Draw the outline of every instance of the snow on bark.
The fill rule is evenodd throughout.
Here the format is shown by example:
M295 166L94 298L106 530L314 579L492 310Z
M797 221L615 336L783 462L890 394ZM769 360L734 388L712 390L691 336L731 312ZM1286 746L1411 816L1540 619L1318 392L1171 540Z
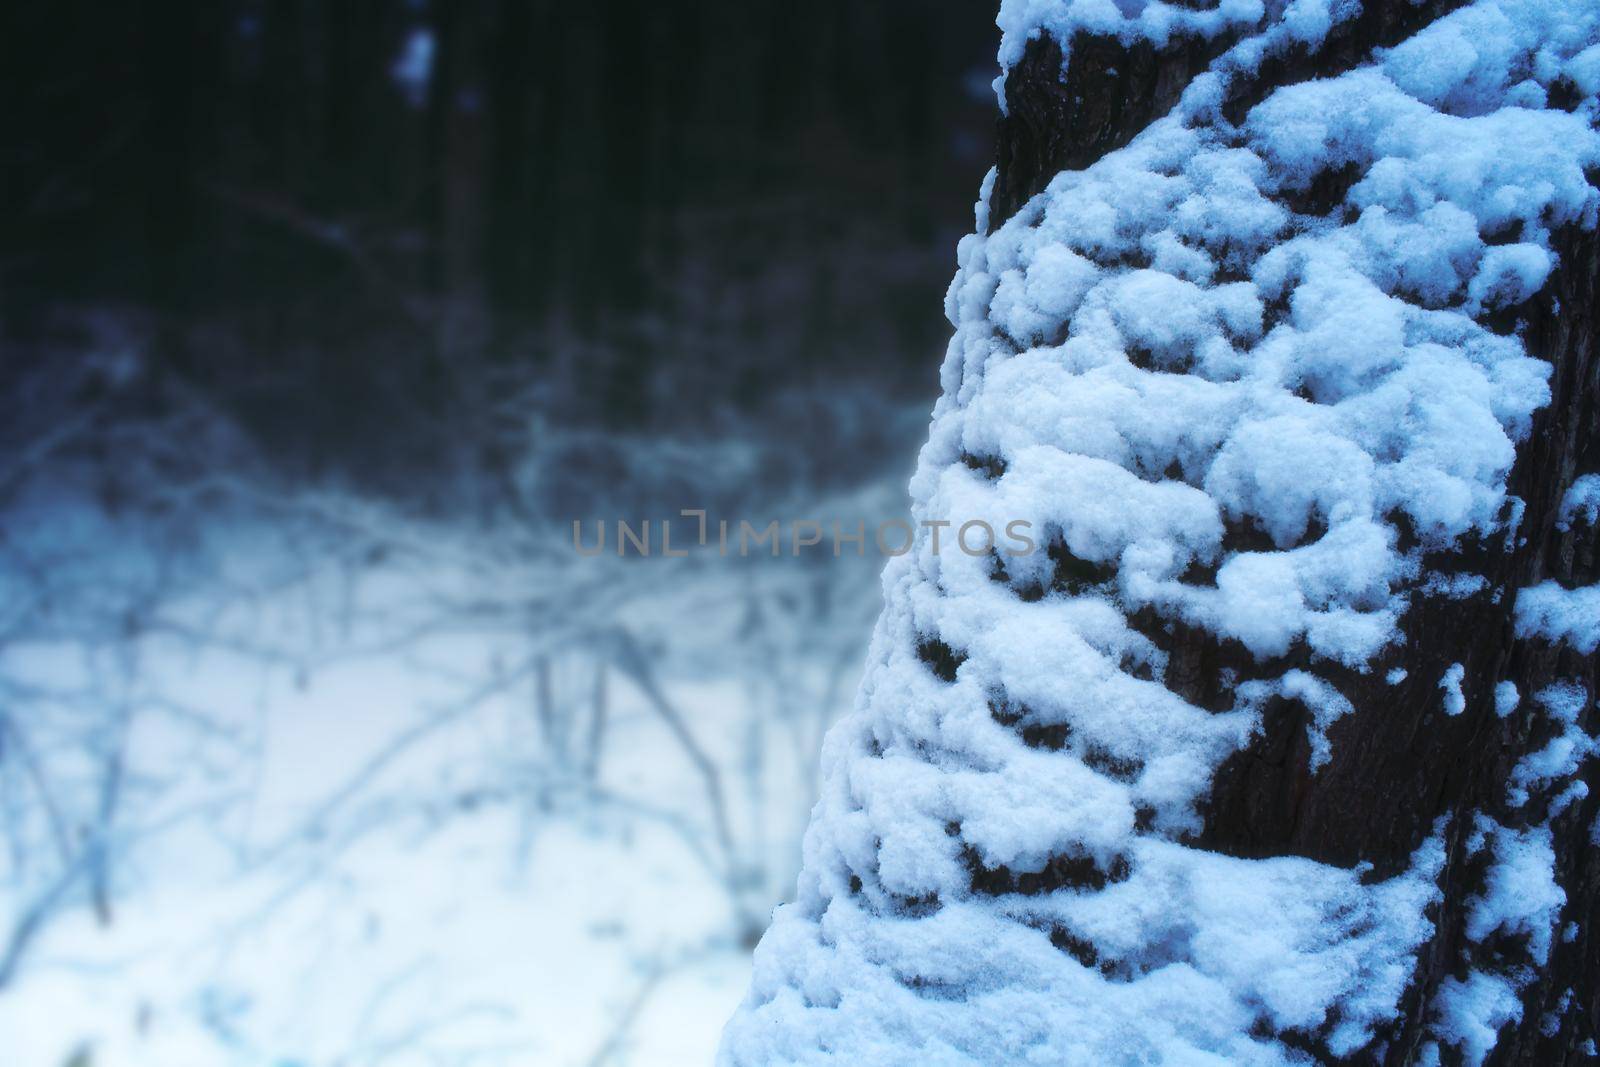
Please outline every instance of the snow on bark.
M758 947L751 993L724 1035L723 1063L1303 1063L1371 1048L1398 1013L1434 923L1447 819L1389 876L1294 856L1240 859L1195 844L1216 772L1286 700L1307 709L1311 773L1330 759L1329 728L1352 709L1338 686L1400 640L1407 592L1430 581L1423 558L1469 539L1515 539L1506 477L1549 390L1550 367L1494 318L1539 291L1557 264L1555 231L1594 228L1600 199L1585 172L1600 165L1600 13L1589 3L1479 0L1331 75L1270 88L1240 112L1250 81L1273 56L1314 47L1362 11L1352 2L1224 3L1207 12L1153 2L1005 0L1002 68L1018 63L1026 40L1048 34L1066 54L1079 30L1131 40L1235 34L1165 116L1085 169L1065 171L990 233L991 172L945 306L954 328L930 432L911 489L917 519L1032 523L1041 551L1019 558L934 551L927 532L884 572L885 603L854 712L830 734L798 890ZM1491 889L1469 917L1474 942L1511 930L1547 954L1557 913L1547 828L1483 830ZM1432 1040L1480 1060L1501 1023L1520 1015L1517 978L1483 971L1439 985ZM1174 690L1168 654L1138 620L1152 617L1238 644L1260 670L1204 707ZM1550 749L1517 773L1521 790L1572 770L1592 749L1571 715ZM1588 641L1553 594L1522 593L1524 627ZM1462 665L1444 663L1444 711L1463 711ZM1516 707L1516 688L1489 694L1502 718ZM1291 649L1307 649L1309 667L1272 668ZM1465 597L1483 584L1454 575Z
M1538 636L1554 642L1567 642L1585 654L1593 652L1600 643L1600 585L1569 589L1552 580L1520 591L1516 604L1516 614L1519 636Z

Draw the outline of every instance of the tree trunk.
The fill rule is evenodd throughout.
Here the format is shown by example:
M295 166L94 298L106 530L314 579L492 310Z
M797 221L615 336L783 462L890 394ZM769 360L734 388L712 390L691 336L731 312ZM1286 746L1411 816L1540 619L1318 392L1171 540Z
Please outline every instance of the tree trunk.
M1549 819L1550 795L1513 810L1505 802L1509 778L1519 761L1551 741L1525 697L1562 681L1579 683L1588 696L1579 726L1598 735L1596 655L1515 635L1515 592L1552 578L1568 589L1600 582L1595 524L1579 520L1563 530L1560 503L1577 476L1600 470L1600 387L1596 311L1600 304L1600 242L1592 225L1561 230L1554 242L1559 264L1542 292L1497 316L1496 331L1521 336L1530 354L1552 365L1552 401L1539 412L1508 479L1508 495L1525 503L1514 546L1479 541L1426 554L1425 575L1480 574L1488 582L1465 600L1413 587L1402 623L1405 636L1366 673L1342 670L1338 686L1355 708L1331 728L1332 760L1312 775L1303 708L1279 696L1264 712L1266 729L1216 775L1198 845L1239 857L1300 856L1344 867L1369 862L1379 876L1400 871L1441 815L1477 810L1514 829ZM1081 34L1071 44L1072 63L1063 70L1062 47L1048 36L1033 40L1005 83L1010 112L1000 121L991 226L999 226L1062 170L1082 168L1132 140L1153 119L1171 109L1181 91L1229 41L1181 38L1164 48ZM1600 853L1590 839L1600 808L1600 766L1590 760L1580 773L1589 793L1553 819L1557 882L1567 897L1562 919L1576 923L1577 936L1556 943L1549 963L1522 992L1522 1019L1502 1032L1488 1063L1535 1065L1596 1062L1582 1047L1600 1031L1600 943L1592 939L1600 913ZM1436 934L1420 958L1406 1013L1380 1063L1413 1063L1425 1021L1424 1006L1442 978L1490 954L1464 935L1467 905L1483 889L1484 865L1467 854L1474 823L1457 817L1450 827ZM1375 4L1316 51L1303 50L1265 67L1259 79L1235 90L1235 115L1281 86L1351 70L1461 3ZM1245 678L1310 664L1304 648L1264 666L1237 644L1146 612L1135 623L1188 671L1167 670L1168 687L1197 703L1225 689L1224 671ZM1457 716L1440 714L1438 679L1456 663L1464 665L1465 710ZM1493 693L1505 681L1525 696L1518 714L1496 716ZM1395 670L1406 672L1398 686L1384 681Z
M1520 430L1505 422L1516 458L1494 476L1505 503L1496 522L1442 536L1397 507L1375 516L1405 567L1388 578L1395 629L1375 652L1340 659L1302 632L1282 649L1265 649L1182 605L1216 591L1218 568L1246 556L1279 557L1329 536L1326 514L1289 538L1270 529L1272 507L1221 507L1220 553L1183 571L1180 597L1141 594L1127 579L1132 554L1086 551L1072 541L1074 498L1059 506L1046 573L997 555L990 575L1031 603L1102 596L1156 652L1124 652L1120 671L1214 716L1254 715L1244 740L1214 765L1190 825L1165 825L1155 802L1138 805L1133 839L1180 844L1197 865L1230 856L1242 897L1255 870L1287 871L1283 857L1354 872L1368 889L1419 878L1435 891L1414 947L1386 960L1405 974L1395 1002L1366 1017L1347 995L1332 995L1304 1018L1258 1003L1238 1042L1197 1022L1146 1016L1111 1039L1090 1028L1119 1009L1084 1009L1081 999L1121 997L1182 965L1212 976L1203 892L1180 936L1119 955L1112 923L1083 902L1100 893L1137 926L1129 890L1152 854L1128 847L1109 857L1087 836L1049 856L999 863L995 813L963 798L969 773L1025 782L1005 749L952 727L966 690L988 696L992 717L1036 753L1065 754L1138 793L1150 777L1146 763L1089 742L1094 717L1028 702L1019 693L1053 691L1021 670L1053 660L1010 661L993 646L953 565L927 556L886 576L887 607L856 713L829 738L824 796L813 822L798 902L782 909L758 956L754 989L723 1043L727 1063L811 1061L829 1047L870 1048L886 1062L935 1048L955 1062L1146 1062L1151 1047L1244 1062L1592 1064L1600 1015L1600 820L1594 643L1518 621L1519 594L1549 581L1570 592L1599 580L1594 515L1568 498L1576 478L1600 470L1600 364L1595 355L1600 263L1591 190L1584 213L1492 228L1479 219L1483 256L1501 245L1545 240L1555 266L1543 283L1500 303L1386 287L1417 318L1446 308L1549 366L1549 396ZM954 488L960 466L1001 493L1025 461L1016 429L994 429L977 414L1004 363L1068 348L1106 303L1042 326L1029 282L1054 233L1105 276L1185 275L1179 259L1148 242L1114 254L1072 242L1086 224L1052 219L1052 200L1083 186L1052 179L1105 162L1177 108L1200 136L1267 161L1252 181L1293 220L1276 242L1352 231L1372 203L1351 193L1379 166L1361 153L1306 180L1277 172L1255 109L1285 88L1370 67L1392 49L1468 4L1370 4L1316 39L1278 35L1270 22L1144 37L1046 25L1008 63L995 175L951 298L956 327L932 434L913 488L920 517L976 491ZM1254 358L1282 331L1316 328L1303 288L1268 297L1267 267L1200 232L1180 243L1215 258L1196 294L1214 282L1252 285L1266 298L1263 341L1227 340ZM1017 963L1032 946L991 947L1024 926L1105 979L1102 994ZM1122 463L1147 483L1182 483L1217 496L1218 452L1149 470L1134 441ZM1198 356L1143 350L1118 318L1128 361L1144 371L1209 378ZM1521 106L1595 118L1595 101L1562 72ZM1013 973L1033 998L1029 1011L1082 1021L1076 1036L1035 1020L997 996ZM966 943L952 912L997 904L1008 919ZM912 761L923 769L896 776L897 808L877 788L883 762ZM899 638L946 689L926 688L900 668ZM1471 1009L1462 990L1493 987L1517 1002ZM1495 911L1542 893L1553 906L1511 921ZM1518 862L1548 840L1534 884L1517 881ZM1484 115L1460 94L1431 101L1441 114ZM1318 409L1334 400L1310 378L1295 393ZM1331 943L1366 935L1335 920L1321 935ZM944 819L944 837L906 831L918 819ZM937 873L952 856L969 869L966 885ZM939 956L992 953L967 972ZM1203 75L1212 80L1214 104L1186 91ZM1254 36L1265 58L1243 61L1236 45ZM1167 161L1149 170L1177 182L1187 164ZM1177 891L1159 900L1169 912L1189 906ZM1180 197L1152 229L1193 206ZM946 1022L983 1003L983 1021ZM1256 903L1267 926L1274 906L1266 890ZM941 1014L918 1015L927 1000L946 1000ZM964 310L972 292L989 301L988 309ZM1169 124L1140 143L1176 138ZM1024 406L1053 402L1036 386ZM1119 181L1104 201L1121 209Z

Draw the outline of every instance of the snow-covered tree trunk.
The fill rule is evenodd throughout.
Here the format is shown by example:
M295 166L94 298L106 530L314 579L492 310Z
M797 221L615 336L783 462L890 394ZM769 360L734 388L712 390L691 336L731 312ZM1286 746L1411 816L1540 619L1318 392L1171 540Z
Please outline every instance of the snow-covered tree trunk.
M930 528L884 572L885 604L854 713L830 734L796 902L781 908L757 952L752 991L723 1038L726 1064L1594 1063L1600 1016L1600 840L1595 646L1600 642L1598 360L1600 6L1586 0L1147 3L1004 0L999 153L946 303L955 332L912 494L918 520L1030 522L1039 550L969 555Z

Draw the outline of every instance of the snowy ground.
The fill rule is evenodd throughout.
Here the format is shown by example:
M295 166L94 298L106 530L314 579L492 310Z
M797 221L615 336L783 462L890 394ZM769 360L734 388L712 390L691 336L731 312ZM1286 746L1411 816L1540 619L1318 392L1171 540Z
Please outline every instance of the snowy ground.
M431 825L429 813L416 813L367 836L303 880L273 867L235 878L223 855L207 854L204 842L168 843L168 856L145 864L141 886L124 899L110 929L100 929L88 909L75 909L45 937L29 974L0 1003L0 1030L20 1040L19 1064L63 1065L80 1044L94 1048L96 1065L235 1062L268 1064L482 1062L588 1063L629 1017L639 1023L625 1038L624 1063L707 1061L719 1026L740 994L747 963L735 945L717 943L726 908L719 891L667 829L553 821L522 848L518 813L488 807ZM405 693L413 679L380 665L335 675L272 701L263 822L313 801L383 735L383 694ZM633 745L618 773L641 783L654 771L649 745Z
M283 561L270 533L232 541L203 592L176 599L133 645L139 686L185 713L143 714L129 726L127 799L119 817L109 922L77 896L50 916L0 1003L5 1062L18 1067L448 1065L679 1064L710 1061L722 1025L747 986L749 926L792 889L821 729L848 704L878 597L875 559L743 566L716 561L656 578L652 560L622 573L631 595L605 617L623 621L651 673L632 674L596 628L593 587L570 607L591 628L563 634L562 618L536 620L522 632L482 606L482 576L413 557L287 581L262 579ZM69 639L0 644L6 683L68 692L105 667ZM719 840L706 775L661 707L665 701L716 771L730 827ZM0 887L0 933L26 911L28 880ZM562 556L553 571L582 589L584 567Z

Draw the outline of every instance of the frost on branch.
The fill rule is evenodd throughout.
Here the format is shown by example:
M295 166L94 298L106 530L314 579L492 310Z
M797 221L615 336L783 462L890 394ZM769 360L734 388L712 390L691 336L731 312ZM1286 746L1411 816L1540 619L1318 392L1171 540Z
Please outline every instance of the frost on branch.
M1028 176L991 172L945 308L955 329L912 493L917 518L1030 522L1046 549L1021 559L934 552L926 540L884 572L885 605L854 714L831 733L796 900L779 910L757 954L751 993L723 1039L725 1063L1309 1063L1347 1056L1362 1062L1481 1061L1534 994L1565 905L1555 820L1577 817L1593 715L1594 592L1536 585L1545 538L1570 538L1592 504L1587 482L1567 493L1581 440L1542 473L1527 458L1594 385L1560 385L1557 348L1577 346L1550 291L1566 250L1593 238L1600 198L1589 177L1600 167L1600 11L1588 3L1494 0L1463 4L1114 4L1107 0L1010 0L1002 6L1002 103L1025 145L1001 150L1002 166L1077 157L1057 144L1078 130L1105 143L1022 199ZM1082 87L1130 77L1103 62L1109 49L1157 73L1132 79L1172 107L1122 139L1090 123ZM1536 523L1513 490L1525 481L1555 495ZM1527 682L1562 670L1577 704ZM1045 135L1028 125L1057 105L1064 127ZM1513 772L1488 735L1530 754Z

